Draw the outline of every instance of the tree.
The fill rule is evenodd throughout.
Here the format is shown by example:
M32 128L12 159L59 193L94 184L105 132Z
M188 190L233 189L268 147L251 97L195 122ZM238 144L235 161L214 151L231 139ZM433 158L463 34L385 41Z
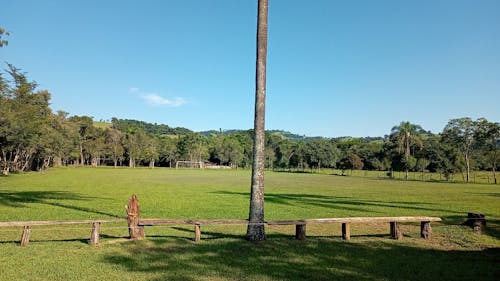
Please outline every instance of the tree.
M248 241L262 241L266 239L264 225L264 178L265 156L264 152L265 144L265 107L266 85L266 68L267 46L268 14L268 0L258 0L258 7L257 36L256 78L256 95L255 99L254 136L252 173L250 203L249 214L249 222L246 237Z
M116 168L118 163L122 159L124 152L123 143L122 145L123 134L118 130L111 128L106 128L105 132L106 138L107 151L108 155L112 158L114 167Z
M91 117L87 116L76 116L76 115L69 118L70 121L74 123L77 127L79 133L77 143L79 154L80 161L80 165L85 165L86 144L90 141L92 137L93 121Z
M476 124L471 118L465 117L466 118L451 119L445 127L443 131L443 140L453 146L459 150L463 158L465 164L466 176L466 182L468 183L470 179L470 168L471 156L475 142L475 138Z
M9 63L7 72L12 78L10 83L0 78L0 94L1 98L0 111L0 164L3 174L9 174L11 171L16 172L26 170L31 167L32 163L36 162L34 158L39 150L43 141L42 136L49 136L45 134L51 113L49 106L50 93L45 90L34 92L38 84L28 81L25 74Z
M6 35L4 36L9 36L10 34L9 32L4 29L0 27L0 48L4 46L7 46L8 44L8 40L4 39L5 37L2 36Z
M318 172L322 167L328 167L333 168L338 160L340 155L339 151L333 143L329 140L321 138L322 139L315 139L306 143L306 158L309 166L318 168Z
M405 174L404 179L408 181L408 172L411 167L415 164L411 157L411 147L416 146L421 149L423 145L419 134L423 131L421 126L413 124L407 121L408 122L401 122L398 126L394 126L391 131L391 137L395 139L398 145L398 152L404 151L404 159L403 163L405 168Z
M497 166L500 156L499 149L500 151L500 124L497 122L490 122L484 118L481 118L476 121L476 128L475 138L478 140L479 146L482 150L485 158L488 164L492 171L495 185L497 183L497 179L496 174Z

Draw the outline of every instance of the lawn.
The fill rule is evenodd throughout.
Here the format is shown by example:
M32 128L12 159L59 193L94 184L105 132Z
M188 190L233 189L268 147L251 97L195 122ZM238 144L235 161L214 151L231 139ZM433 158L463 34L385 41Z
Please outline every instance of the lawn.
M499 276L498 264L500 253L500 189L494 185L407 181L321 174L267 172L266 177L266 220L362 216L438 216L444 219L442 223L433 223L433 238L430 242L419 238L419 225L407 223L401 227L405 236L401 242L388 239L388 226L374 224L352 225L352 238L349 242L340 240L340 224L308 226L308 240L295 242L293 226L267 228L268 240L255 245L244 240L245 226L202 226L202 242L192 243L193 228L184 226L147 227L145 241L126 241L127 230L123 224L103 224L101 233L102 243L97 248L86 245L91 229L87 225L32 227L32 241L28 247L18 247L21 228L0 228L0 259L3 280L108 280L114 278L121 280L411 280L496 280ZM248 217L249 186L250 172L245 170L214 171L161 169L59 168L42 173L29 173L0 178L0 221L85 219L125 217L124 207L132 194L138 194L143 218L217 218L240 219ZM489 221L484 235L475 234L468 228L459 225L470 211L485 213Z

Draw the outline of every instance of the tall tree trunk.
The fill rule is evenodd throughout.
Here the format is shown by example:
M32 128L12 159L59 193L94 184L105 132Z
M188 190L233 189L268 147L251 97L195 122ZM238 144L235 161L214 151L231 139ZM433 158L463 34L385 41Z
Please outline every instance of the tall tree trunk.
M464 154L464 155L466 167L466 183L469 183L470 175L470 167L469 158L467 153Z
M264 225L264 177L265 155L264 151L265 145L265 107L266 85L266 68L267 46L268 14L268 0L258 0L257 45L256 72L256 89L255 106L254 129L253 161L252 168L251 193L249 215L249 222L246 237L248 241L262 241L266 239Z
M79 145L80 159L80 165L84 166L85 165L85 161L83 153L83 148L82 144Z

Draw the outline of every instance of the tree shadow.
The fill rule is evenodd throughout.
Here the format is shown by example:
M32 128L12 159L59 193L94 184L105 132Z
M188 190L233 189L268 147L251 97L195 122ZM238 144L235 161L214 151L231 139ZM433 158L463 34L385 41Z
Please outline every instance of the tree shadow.
M448 210L436 208L435 204L424 202L402 201L389 201L367 200L350 197L332 196L312 194L289 194L265 193L265 203L272 203L284 205L305 206L311 206L328 208L333 209L369 213L382 213L373 210L369 210L365 207L378 207L399 209L418 210L426 212L434 212L439 211L449 213L459 213ZM249 193L244 192L218 191L213 193L225 195L237 195L249 198ZM382 212L387 214L387 211Z
M94 214L103 215L110 217L119 218L123 217L115 214L104 212L90 208L83 207L70 204L65 204L61 201L89 201L97 199L105 199L102 198L87 196L71 192L61 191L20 191L0 190L0 204L9 207L22 208L29 207L30 204L40 204L63 208L69 209L82 212Z
M123 244L123 250L103 256L103 262L114 266L118 266L130 272L141 272L155 277L150 280L282 280L404 280L412 281L431 280L496 280L500 273L498 267L500 252L498 248L481 251L456 251L431 249L413 246L396 241L386 242L379 241L356 243L332 239L317 238L304 241L298 241L287 239L273 239L257 244L247 242L242 239L226 239L215 241L207 241L195 244L185 241L168 241L162 239Z

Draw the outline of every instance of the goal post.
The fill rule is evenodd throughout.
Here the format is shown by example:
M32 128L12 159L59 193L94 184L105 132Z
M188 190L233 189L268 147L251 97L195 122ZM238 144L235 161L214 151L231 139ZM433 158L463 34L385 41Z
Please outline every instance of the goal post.
M176 169L183 168L200 169L204 169L204 162L200 161L176 161Z

